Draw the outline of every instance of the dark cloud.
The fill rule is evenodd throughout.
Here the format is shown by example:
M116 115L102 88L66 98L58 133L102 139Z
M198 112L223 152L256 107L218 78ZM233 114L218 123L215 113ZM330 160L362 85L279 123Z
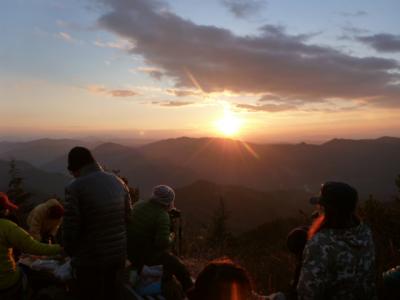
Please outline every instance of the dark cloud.
M270 103L272 104L257 105L243 104L236 104L235 107L244 110L251 112L279 112L297 110L297 107L293 105L287 104L274 104Z
M198 88L207 93L227 90L238 93L273 94L286 99L286 104L300 99L307 102L338 98L345 99L363 99L378 105L399 99L400 91L398 83L400 76L397 72L400 66L396 60L376 57L366 57L362 58L350 55L329 47L310 44L309 35L289 35L283 28L269 25L262 27L257 35L239 36L226 29L213 26L198 25L173 13L161 1L141 0L100 0L108 5L109 10L100 17L99 23L102 27L115 33L136 45L132 52L137 55L141 55L148 66L161 69L164 75L174 79L177 88Z
M283 97L282 97L278 95L271 94L267 94L262 96L257 100L260 102L286 102L287 100L291 100L291 102L295 102L295 100L294 99L290 99ZM303 101L299 100L300 103Z
M266 7L266 3L267 4L265 0L221 0L221 2L224 6L228 8L231 13L235 16L239 18L247 18L251 16L259 14L260 10Z
M180 107L189 105L194 104L193 102L183 101L153 101L152 104L161 106L166 107Z
M400 35L384 34L376 34L374 35L373 35L356 36L355 39L373 48L377 51L384 52L400 52Z

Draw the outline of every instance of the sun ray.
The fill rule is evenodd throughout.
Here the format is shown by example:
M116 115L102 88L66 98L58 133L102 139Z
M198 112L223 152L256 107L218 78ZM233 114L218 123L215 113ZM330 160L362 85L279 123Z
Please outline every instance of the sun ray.
M244 147L254 158L259 159L260 157L258 153L247 143L245 141L241 141L241 142Z

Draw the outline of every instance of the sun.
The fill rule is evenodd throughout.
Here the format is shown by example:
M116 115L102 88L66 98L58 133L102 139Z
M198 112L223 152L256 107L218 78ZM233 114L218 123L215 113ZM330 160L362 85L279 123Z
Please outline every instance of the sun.
M228 108L227 107L224 111L224 116L220 119L215 122L216 128L221 135L228 137L232 137L238 135L242 125L242 120L233 114L233 112Z

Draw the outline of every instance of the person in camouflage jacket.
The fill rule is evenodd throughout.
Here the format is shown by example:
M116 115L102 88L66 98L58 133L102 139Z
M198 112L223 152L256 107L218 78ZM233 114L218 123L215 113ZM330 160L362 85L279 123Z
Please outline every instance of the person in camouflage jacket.
M322 216L315 221L309 232L309 240L304 248L302 268L297 288L298 300L359 300L377 299L375 284L375 274L374 270L375 260L374 244L371 231L368 226L360 221L355 214L358 197L355 189L345 183L331 182L323 185L318 200L325 212Z

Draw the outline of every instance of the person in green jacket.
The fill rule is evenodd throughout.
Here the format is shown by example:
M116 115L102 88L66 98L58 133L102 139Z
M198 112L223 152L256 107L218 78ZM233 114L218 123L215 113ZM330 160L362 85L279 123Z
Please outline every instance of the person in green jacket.
M163 265L164 275L164 279L168 278L172 275L175 275L185 291L192 287L193 283L189 272L183 263L174 255L170 251L171 244L173 239L170 231L171 223L169 211L174 208L174 202L175 194L173 189L165 185L160 185L153 188L152 196L147 200L142 200L138 202L133 206L133 210L127 226L128 250L128 257L134 267L140 270L143 265Z
M16 300L21 299L23 295L22 279L22 275L17 265L13 255L13 250L17 249L24 253L27 253L37 255L56 255L62 252L61 246L57 245L49 245L41 243L35 240L28 233L13 222L7 219L7 216L13 211L17 210L17 206L10 201L6 194L0 192L0 299L5 300Z

